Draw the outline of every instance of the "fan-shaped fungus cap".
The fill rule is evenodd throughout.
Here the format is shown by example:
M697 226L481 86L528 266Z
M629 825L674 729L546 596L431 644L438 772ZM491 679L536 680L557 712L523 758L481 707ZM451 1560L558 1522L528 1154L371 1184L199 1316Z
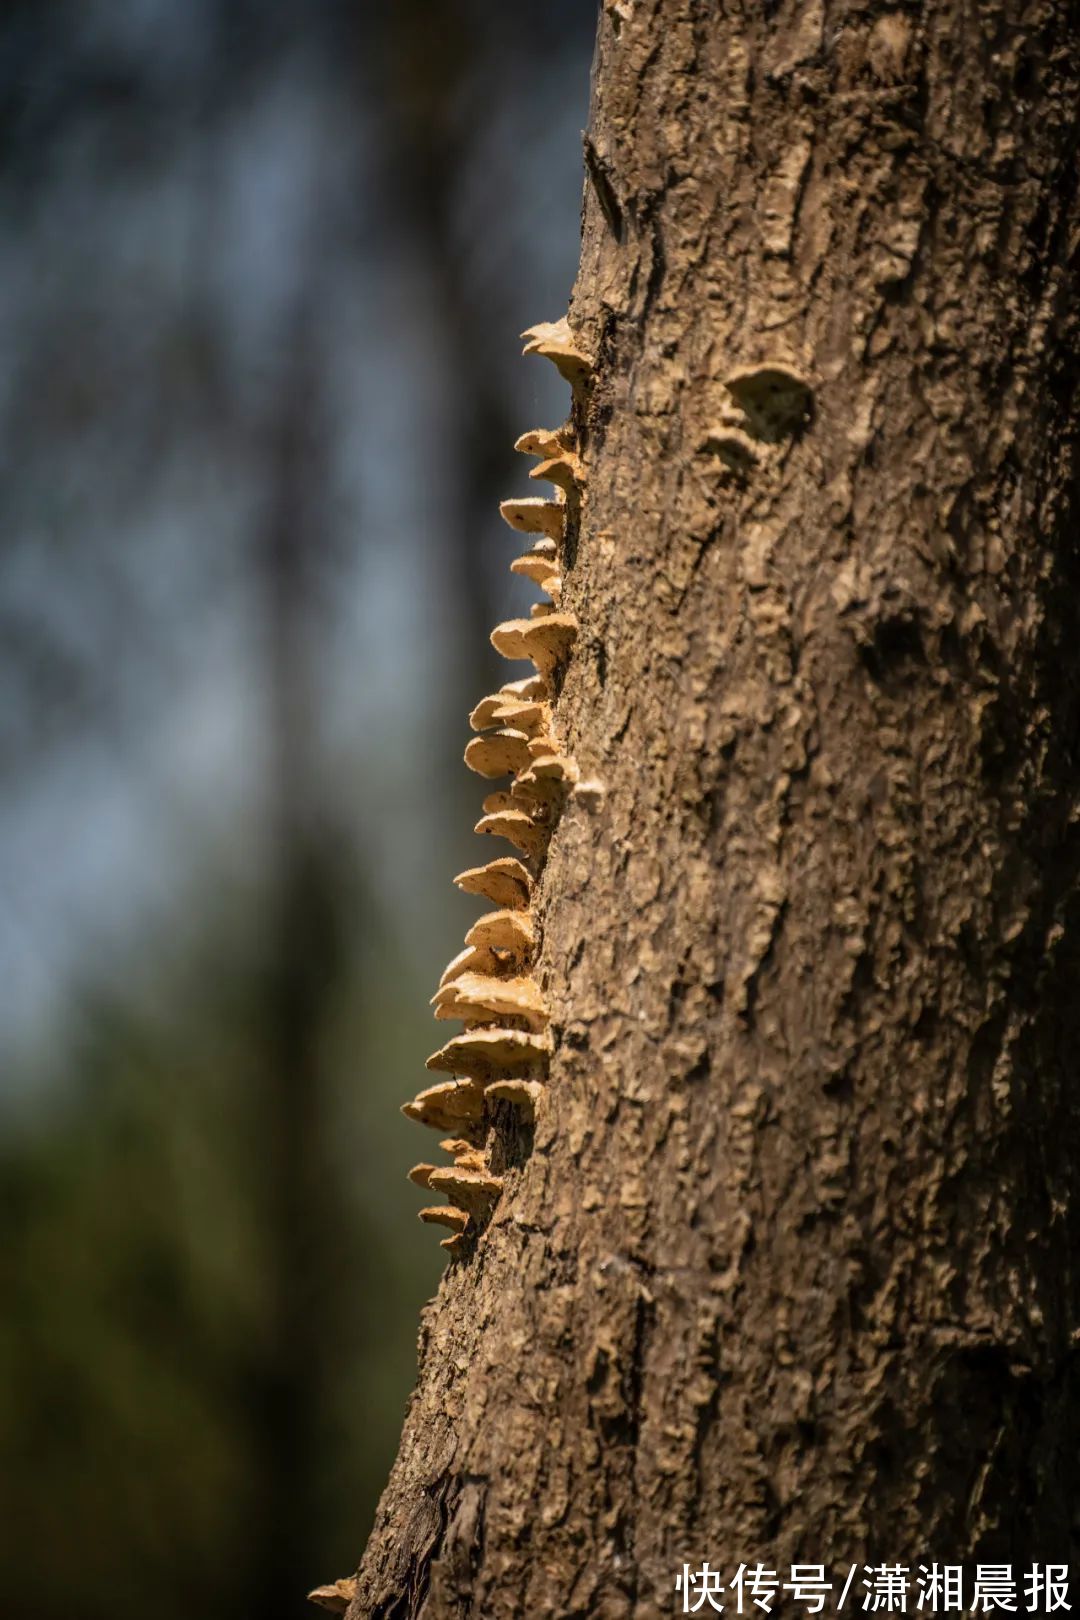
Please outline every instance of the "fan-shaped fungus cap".
M462 1209L447 1204L423 1208L418 1213L418 1218L425 1223L442 1225L450 1228L457 1233L463 1232L468 1224L468 1214Z
M519 807L513 807L484 815L475 825L474 831L479 834L504 838L531 859L542 853L547 846L551 829L537 820L527 811Z
M465 971L492 972L499 966L498 961L490 949L485 947L467 946L447 965L439 981L440 987L450 982Z
M771 442L794 432L809 418L813 396L810 384L786 362L774 361L739 367L727 377L724 385L745 414L755 435Z
M436 1001L440 1009L453 1009L450 1016L487 1017L489 1022L501 1017L519 1017L533 1030L543 1029L549 1021L549 1014L538 984L530 977L499 978L485 975L466 974L437 993Z
M562 452L540 463L529 472L529 479L547 481L564 492L568 501L576 502L579 498L581 485L584 481L584 468L579 458L571 452Z
M456 1138L447 1138L439 1142L440 1149L452 1156L462 1168L475 1169L485 1169L486 1162L483 1150L467 1140Z
M559 321L538 323L522 332L521 337L526 340L523 354L537 354L550 359L572 388L578 389L590 379L593 369L591 361L578 346L567 319L563 317Z
M514 448L517 452L543 458L551 458L566 453L574 443L575 435L572 426L568 423L557 429L538 429L530 430L523 434L515 441Z
M440 1131L462 1134L480 1121L483 1109L483 1090L473 1079L458 1079L439 1083L423 1090L410 1102L403 1105L402 1112L408 1117Z
M469 714L469 724L474 731L483 731L498 724L498 708L507 701L504 693L497 693L484 697Z
M575 760L567 756L546 753L535 755L528 774L542 782L549 781L572 785L576 783L579 777L579 769Z
M501 909L523 909L528 906L532 882L525 866L516 857L501 857L481 867L466 870L452 880L465 893L476 894L488 899Z
M539 800L550 807L561 799L577 780L578 768L574 760L561 756L537 758L529 770L519 775L512 791L512 796L519 794L531 800Z
M515 1078L501 1078L491 1082L485 1089L485 1093L488 1098L505 1101L525 1109L528 1113L533 1114L544 1088L538 1081Z
M485 1027L467 1031L448 1042L428 1059L426 1067L437 1072L460 1074L477 1072L487 1074L494 1070L528 1070L543 1062L551 1050L550 1037L546 1034L528 1032L517 1029Z
M355 1577L347 1577L326 1585L317 1587L307 1594L307 1600L337 1614L344 1614L356 1594L357 1582Z
M480 948L509 951L517 955L524 955L531 951L535 943L535 935L531 917L527 912L505 909L501 909L483 915L475 922L466 935L466 944Z
M508 525L517 532L542 535L558 540L563 534L566 508L563 502L547 500L541 497L523 497L500 502L500 513Z
M520 700L506 697L498 713L498 718L501 723L523 732L531 739L540 731L548 731L552 719L550 706L537 700Z
M510 570L513 574L525 577L540 587L549 588L549 582L559 579L560 571L557 557L531 552L514 559L510 565Z
M425 1188L429 1185L430 1174L438 1167L427 1163L421 1163L411 1168L408 1173L408 1180L416 1185Z
M482 802L482 809L485 815L495 815L517 808L509 790L497 790L496 792L486 795Z
M557 613L540 620L523 619L507 621L493 629L490 639L496 650L508 659L531 659L544 677L552 672L567 654L577 636L577 621L571 614Z
M463 1209L472 1215L481 1217L486 1214L497 1199L503 1188L502 1179L484 1171L469 1170L455 1166L437 1169L433 1174L430 1183L432 1191L444 1193Z
M541 675L535 674L505 684L499 689L503 695L518 699L526 699L547 700L551 695L547 682ZM540 544L533 546L532 550L535 554L540 548Z
M476 773L490 779L512 774L526 767L529 763L528 738L524 732L507 728L482 734L472 739L465 749L464 760L467 766Z

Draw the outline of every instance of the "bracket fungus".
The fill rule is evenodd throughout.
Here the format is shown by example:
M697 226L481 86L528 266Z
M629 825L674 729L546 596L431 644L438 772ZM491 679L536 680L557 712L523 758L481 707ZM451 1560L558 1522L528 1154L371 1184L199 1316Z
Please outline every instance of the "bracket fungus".
M524 355L537 354L550 360L575 392L585 386L591 379L594 370L593 363L579 345L570 328L567 318L563 317L559 321L538 323L522 332L521 337L525 340Z
M551 457L541 462L529 472L530 480L548 481L565 494L568 503L577 500L583 480L582 465L576 456L567 453Z
M474 947L508 951L521 957L530 954L535 944L535 931L529 914L514 910L502 909L485 914L474 923L465 936L466 944Z
M465 750L464 759L467 766L476 773L489 779L496 779L528 767L531 758L526 732L507 728L482 734L471 740Z
M317 1587L307 1594L308 1601L337 1614L344 1614L356 1594L357 1582L355 1577L346 1577L325 1585Z
M549 731L552 721L551 709L549 705L539 700L534 700L506 698L496 714L499 722L525 732L530 740L540 732Z
M495 693L482 699L469 714L469 725L475 731L483 731L499 723L500 718L499 711L503 704L511 700L501 693Z
M483 1110L483 1088L470 1078L442 1081L419 1092L415 1098L402 1106L402 1113L418 1122L438 1130L462 1133L481 1119Z
M549 1035L507 1027L497 1026L471 1029L453 1038L426 1060L428 1070L460 1076L473 1076L473 1070L488 1074L494 1068L515 1073L534 1068L545 1061L552 1048ZM464 1084L476 1086L476 1078L470 1078Z
M444 1225L457 1232L463 1231L468 1223L468 1213L449 1204L422 1208L418 1213L419 1219L427 1223Z
M454 1201L448 1208L454 1210L461 1209L472 1215L484 1215L497 1199L503 1187L502 1178L493 1176L482 1171L463 1169L457 1166L439 1168L432 1174L429 1184L430 1190L444 1193Z
M519 808L513 796L512 789L501 789L493 793L486 795L482 802L482 810L485 816L497 815Z
M447 965L439 981L440 988L465 971L476 971L480 972L495 971L499 965L498 959L490 949L467 946Z
M539 673L506 683L500 689L501 693L514 698L547 700L551 694L546 680ZM534 552L540 549L538 545L532 548Z
M497 1101L504 1101L525 1109L532 1116L544 1088L538 1081L515 1078L501 1078L490 1083L485 1087L485 1097Z
M542 620L522 619L506 621L491 632L491 643L500 654L508 659L527 659L532 661L543 676L551 674L567 655L576 638L577 622L573 615L559 612Z
M532 1030L542 1030L549 1021L548 1011L539 987L531 977L502 978L488 975L465 974L437 992L433 1000L439 1012L448 1007L459 1009L453 1016L487 1016L488 1020L501 1017L519 1017Z
M538 757L529 770L520 774L516 780L514 791L524 791L548 804L558 801L575 785L578 773L577 763L571 759L560 756Z
M506 658L531 660L537 673L508 682L478 703L468 717L474 735L465 749L465 763L484 778L512 777L510 786L485 795L475 831L505 838L525 857L505 856L460 873L454 881L463 892L480 896L497 908L482 915L467 932L464 947L443 972L432 1004L437 1020L458 1020L464 1028L427 1060L427 1069L449 1077L420 1091L402 1110L411 1119L448 1133L439 1146L454 1162L443 1166L422 1162L409 1171L411 1181L432 1193L445 1193L449 1202L420 1210L421 1220L450 1229L441 1245L453 1254L467 1253L484 1231L505 1183L492 1164L506 1162L506 1144L498 1141L508 1127L507 1105L531 1120L544 1089L553 1042L547 1000L530 969L537 943L531 903L565 793L578 782L578 766L563 750L557 735L558 673L577 637L577 619L561 608L565 570L563 539L579 523L586 474L573 421L555 429L535 429L519 437L514 448L539 460L529 477L552 484L555 498L523 497L504 501L499 509L510 527L531 537L527 550L511 563L511 572L530 581L544 594L526 617L499 624L491 634L492 645ZM530 328L525 351L549 358L576 391L591 378L593 366L564 320Z
M511 573L525 577L543 589L551 591L552 582L560 581L560 570L556 557L532 552L515 559L510 566Z
M503 857L494 860L481 867L469 869L453 878L454 884L464 892L484 897L501 909L523 909L529 905L531 881L526 867L515 857Z
M550 459L571 453L574 440L574 433L570 423L556 429L536 429L527 431L516 440L513 448L517 452L545 459Z
M500 503L500 513L508 525L517 532L536 534L555 539L562 538L565 516L565 506L562 500L555 501L536 496L530 496L506 500Z
M536 820L532 814L519 808L508 808L497 813L485 815L476 823L474 831L480 834L504 838L527 857L533 859L545 852L550 836L550 829Z

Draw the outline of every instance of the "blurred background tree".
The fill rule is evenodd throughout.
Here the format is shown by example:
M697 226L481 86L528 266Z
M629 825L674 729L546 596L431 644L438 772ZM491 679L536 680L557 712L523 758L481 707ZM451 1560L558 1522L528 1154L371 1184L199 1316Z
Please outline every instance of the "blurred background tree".
M0 1589L12 1616L65 1617L303 1615L305 1588L355 1567L397 1438L414 1367L417 1311L441 1273L442 1252L415 1220L415 1129L398 1115L432 1042L425 1000L474 913L448 880L476 858L469 832L478 799L460 762L467 710L497 670L486 631L520 606L496 499L527 486L510 447L518 431L565 415L562 385L518 360L521 327L562 313L576 266L581 150L594 14L571 0L497 7L478 1L21 0L0 20L0 322L6 475L0 493L0 1080L0 1448Z

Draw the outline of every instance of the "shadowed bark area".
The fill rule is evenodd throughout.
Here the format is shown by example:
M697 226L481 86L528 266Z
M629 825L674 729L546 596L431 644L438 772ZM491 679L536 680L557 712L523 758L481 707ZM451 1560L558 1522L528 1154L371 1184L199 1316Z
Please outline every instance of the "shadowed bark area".
M422 1324L419 1379L350 1616L645 1616L672 1612L681 1563L1075 1557L1078 1174L1080 567L1075 530L1078 15L1066 2L714 5L702 0L620 0L600 17L581 269L569 319L598 368L575 413L589 483L580 525L567 536L564 601L581 625L555 713L561 740L606 791L597 805L571 801L552 840L537 907L556 1048L534 1136L505 1136L506 1190L477 1245L453 1262Z

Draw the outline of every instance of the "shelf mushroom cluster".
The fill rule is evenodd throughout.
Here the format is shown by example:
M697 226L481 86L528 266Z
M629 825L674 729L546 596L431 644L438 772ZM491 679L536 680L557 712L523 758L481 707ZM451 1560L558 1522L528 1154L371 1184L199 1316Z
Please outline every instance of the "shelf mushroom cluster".
M487 1220L502 1189L502 1178L492 1170L487 1144L497 1102L534 1114L546 1078L551 1044L548 1007L531 969L537 944L530 902L563 801L579 777L574 761L562 752L554 734L553 708L559 676L578 633L575 617L561 608L563 542L567 521L576 522L584 481L574 428L570 423L558 429L527 432L514 448L539 460L529 477L551 484L555 494L503 501L499 510L510 528L528 537L528 549L511 563L511 571L532 581L544 593L527 618L507 621L492 631L491 643L506 659L531 661L535 674L506 684L479 703L468 718L475 734L465 750L465 764L487 780L511 779L484 798L476 832L506 840L517 851L458 874L456 886L493 906L467 932L464 948L446 968L432 1002L436 1019L459 1021L464 1027L426 1061L438 1079L402 1108L407 1116L446 1134L440 1144L451 1164L417 1164L408 1175L417 1185L448 1200L420 1210L420 1219L449 1229L441 1245L453 1253ZM550 359L576 392L587 385L592 370L564 319L527 330L525 351Z

